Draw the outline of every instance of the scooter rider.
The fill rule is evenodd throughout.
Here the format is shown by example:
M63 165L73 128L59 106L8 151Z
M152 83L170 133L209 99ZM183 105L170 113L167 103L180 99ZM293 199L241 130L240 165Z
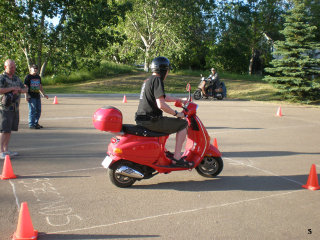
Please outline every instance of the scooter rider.
M220 88L221 83L220 82L219 76L215 69L216 68L211 68L211 73L208 78L208 79L212 81L213 84L215 89Z
M204 81L202 81L200 86L199 86L201 89L204 97L208 98L208 95L206 93L205 88L207 81L212 81L213 86L213 90L214 89L220 88L220 83L221 85L219 78L219 76L215 69L216 68L211 68L211 73L208 78Z
M164 87L164 81L168 75L170 68L170 61L164 57L157 57L152 61L151 66L152 76L146 79L142 85L139 104L135 119L137 124L149 129L150 130L169 134L176 133L176 139L175 152L171 158L174 165L184 167L193 167L194 163L186 161L185 158L181 158L181 150L187 134L187 121L183 119L185 117L183 113L172 109L166 102L176 102L181 99L165 95ZM163 117L163 111L176 117Z

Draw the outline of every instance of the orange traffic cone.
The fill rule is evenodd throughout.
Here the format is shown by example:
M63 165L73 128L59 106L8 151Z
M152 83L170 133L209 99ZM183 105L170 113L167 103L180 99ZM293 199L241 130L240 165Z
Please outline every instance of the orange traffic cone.
M53 104L58 104L57 96L55 96L54 99Z
M281 108L280 106L277 111L277 115L275 116L282 117L282 113Z
M123 98L123 103L127 103L127 99L125 94Z
M29 212L28 207L26 202L22 202L24 203L21 203L21 207L19 215L18 223L16 231L13 236L12 240L35 240L37 239L38 231L34 230Z
M16 176L13 171L11 163L10 156L8 155L6 155L5 158L3 169L1 177L2 180L8 179L12 179L17 177Z
M307 184L302 186L304 188L311 190L319 190L320 188L319 184L318 183L318 179L316 171L316 167L315 164L312 164L310 172L308 179Z
M214 137L213 146L216 147L218 149L217 139L215 138Z

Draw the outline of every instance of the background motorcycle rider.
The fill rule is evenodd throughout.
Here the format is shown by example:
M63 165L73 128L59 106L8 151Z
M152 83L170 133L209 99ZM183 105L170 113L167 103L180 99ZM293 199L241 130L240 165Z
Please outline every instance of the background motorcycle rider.
M213 87L213 89L219 89L221 84L219 78L219 76L215 69L216 68L211 68L211 73L208 78L204 81L201 82L200 85L201 83L200 87L202 91L204 97L208 98L208 95L206 93L205 88L207 84L205 84L209 81L212 81Z
M169 156L171 159L173 164L183 167L192 167L193 163L186 161L185 158L181 158L181 150L187 134L187 121L183 119L185 117L183 113L172 109L166 102L176 102L181 99L165 95L164 87L164 81L168 75L170 68L170 61L164 57L158 57L153 60L151 64L152 76L145 80L141 89L140 100L135 120L137 124L149 129L150 130L169 134L176 133L176 142L174 156ZM175 118L163 116L163 111L176 117Z

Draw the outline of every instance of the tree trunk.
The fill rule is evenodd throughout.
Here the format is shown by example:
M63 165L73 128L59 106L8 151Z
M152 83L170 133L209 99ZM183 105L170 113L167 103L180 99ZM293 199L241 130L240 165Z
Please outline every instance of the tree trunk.
M48 62L49 61L45 60L41 67L40 72L40 74L39 74L41 78L42 78L46 68Z
M45 71L49 60L51 56L51 54L53 50L51 49L50 48L49 52L48 52L46 57L41 67L40 72L39 74L42 79L43 76Z
M25 55L28 67L29 71L30 69L31 62L27 48L23 48L22 50Z
M144 66L144 70L145 72L149 72L149 49L150 51L149 47L146 46L145 51L145 57Z
M37 55L37 65L40 67L42 63L42 51L43 43L42 34L40 34L41 38L37 40L39 41L37 51L38 52ZM42 11L41 19L41 23L39 27L40 27L40 33L43 33L44 31L45 15Z
M251 57L249 65L249 75L252 75L253 73L253 65L254 61L255 49L254 48L250 49L252 50L251 53Z
M45 71L49 60L51 56L51 54L53 50L51 49L50 48L49 52L48 52L46 57L41 67L40 72L40 77L43 77Z

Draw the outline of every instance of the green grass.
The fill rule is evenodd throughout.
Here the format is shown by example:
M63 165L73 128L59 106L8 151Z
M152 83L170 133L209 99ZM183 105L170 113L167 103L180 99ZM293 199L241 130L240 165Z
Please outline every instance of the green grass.
M139 93L144 79L146 79L151 74L137 71L132 68L128 68L123 71L111 71L108 69L107 77L94 78L81 73L81 71L73 76L87 76L85 77L79 77L75 80L71 77L63 83L57 83L54 85L47 85L44 81L44 88L47 93L80 93L84 94L99 93ZM261 101L280 101L281 97L277 93L276 89L262 80L261 76L248 76L224 73L220 73L221 80L225 82L228 92L228 98L231 99L256 100ZM196 89L200 81L200 73L206 74L199 71L181 71L177 72L171 72L165 82L165 89L167 93L186 93L186 85L190 82L193 93ZM85 80L89 78L93 80Z
M238 80L259 81L262 81L263 76L259 75L246 75L233 73L223 72L219 72L219 74L220 78ZM177 75L184 75L191 76L200 77L201 73L204 77L207 77L212 73L208 71L202 71L184 70L179 70L177 71L172 72Z
M281 101L281 96L278 94L276 89L264 81L262 80L262 76L256 75L251 76L247 75L242 75L230 73L219 72L220 80L225 82L227 89L227 94L229 99L257 100L258 101ZM185 87L187 83L190 83L193 91L196 89L200 81L200 74L206 77L210 74L198 71L180 71L174 73L174 75L169 77L167 83L167 90L174 92L181 92L185 91Z
M42 81L45 91L52 94L65 93L80 93L84 94L99 93L140 93L142 82L151 74L137 70L134 66L118 64L105 61L97 68L92 71L79 71L75 72L70 75L66 75L50 76L44 77ZM281 99L275 88L262 80L262 76L256 76L242 75L224 72L219 72L220 79L225 82L229 99L257 100L260 101L277 101ZM206 77L211 73L208 71L177 70L171 72L165 82L166 93L186 93L186 85L190 82L192 93L196 90L199 83L201 74Z
M140 93L142 82L152 73L146 73L131 66L105 62L100 67L91 72L85 71L81 71L74 73L69 76L63 76L47 77L43 79L43 84L45 92L51 94L65 93L78 94L111 93ZM273 86L262 80L263 76L256 76L242 75L230 73L219 72L220 79L226 83L228 99L250 100L263 101L284 101L282 97ZM199 83L201 74L206 77L209 75L209 71L198 71L180 70L171 72L165 82L165 89L167 93L182 93L187 94L186 89L186 85L190 82L192 94L196 90ZM316 105L320 104L319 100L308 104Z
M96 79L83 82L58 84L45 87L46 92L49 93L89 93L87 94L94 93L136 93L140 92L141 86L143 80L147 74L139 72L134 73L120 74L119 75L102 78L98 78Z
M134 73L138 71L136 69L134 66L118 64L110 62L103 62L100 67L97 68L92 71L81 70L76 72L74 72L70 75L61 75L44 77L42 80L43 85L47 85L68 84L74 84L91 81L96 79L103 78L107 78L112 76L116 76L122 74Z

